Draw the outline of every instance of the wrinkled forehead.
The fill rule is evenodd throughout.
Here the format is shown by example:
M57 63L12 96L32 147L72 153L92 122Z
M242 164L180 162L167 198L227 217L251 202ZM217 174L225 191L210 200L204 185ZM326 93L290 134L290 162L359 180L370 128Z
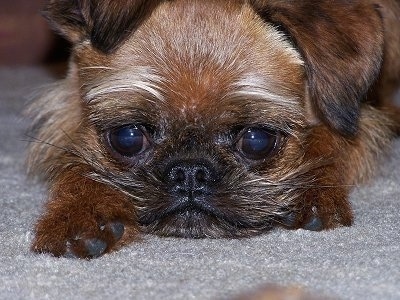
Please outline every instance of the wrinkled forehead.
M245 97L253 97L277 103L294 102L290 105L299 105L297 97L303 92L302 62L298 54L274 27L263 22L248 5L232 1L186 1L180 0L165 2L158 7L147 21L114 53L107 56L96 53L84 44L78 55L84 100L95 101L116 93L129 93L151 98L154 103L162 103L169 107L179 108L183 111L193 109L197 111L203 106L209 107L211 100L217 106L218 100ZM126 105L134 104L125 97Z

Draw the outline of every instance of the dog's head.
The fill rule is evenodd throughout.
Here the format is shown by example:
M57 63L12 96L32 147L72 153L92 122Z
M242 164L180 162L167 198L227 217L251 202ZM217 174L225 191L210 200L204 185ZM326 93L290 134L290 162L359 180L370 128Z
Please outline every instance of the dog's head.
M112 186L131 196L137 207L139 221L149 231L160 234L196 237L241 236L259 232L268 228L291 210L313 178L312 169L318 167L318 161L308 161L305 157L313 126L326 126L338 134L349 136L356 134L361 100L378 74L382 55L382 39L379 14L364 1L248 1L232 0L116 1L65 0L49 2L47 14L59 30L74 43L69 78L79 93L81 122L72 137L74 150L92 170L89 176Z

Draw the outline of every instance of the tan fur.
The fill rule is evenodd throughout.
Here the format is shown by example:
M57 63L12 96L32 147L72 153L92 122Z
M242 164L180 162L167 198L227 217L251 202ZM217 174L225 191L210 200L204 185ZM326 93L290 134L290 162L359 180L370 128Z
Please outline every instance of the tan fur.
M37 224L33 251L90 258L114 250L138 237L139 232L188 237L241 237L262 233L277 225L318 230L351 225L353 218L348 195L353 186L370 179L400 127L399 111L391 104L400 79L399 51L400 6L396 0L340 2L333 7L329 1L321 1L317 7L320 11L309 24L300 23L312 2L215 0L189 1L149 1L148 6L142 1L116 2L112 5L103 0L91 11L90 0L83 1L79 16L73 3L61 0L49 2L48 16L74 44L67 78L57 83L36 102L30 111L34 118L33 135L35 139L28 160L31 172L42 175L49 183L49 199L45 213ZM168 178L177 163L188 163L197 170L196 179L211 190L204 195L212 212L184 212L169 215L175 195L169 189ZM131 124L140 127L150 147L133 158L117 154L110 141L110 131ZM276 139L273 151L261 159L250 159L239 152L241 134L248 128L261 128L273 133ZM126 227L122 239L114 232L120 223ZM356 32L365 22L369 24L364 32ZM330 16L329 24L324 23L323 13ZM119 14L127 7L132 8L129 13ZM105 31L110 26L114 36ZM376 88L366 96L366 90Z

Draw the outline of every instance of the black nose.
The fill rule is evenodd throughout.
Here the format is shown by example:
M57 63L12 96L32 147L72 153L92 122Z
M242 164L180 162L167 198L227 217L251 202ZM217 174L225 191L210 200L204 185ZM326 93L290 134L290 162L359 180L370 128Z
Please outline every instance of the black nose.
M191 160L181 160L169 165L166 169L166 180L172 194L181 198L183 197L187 200L195 200L203 197L211 193L212 188L216 180L216 174L215 170L211 164L205 161Z

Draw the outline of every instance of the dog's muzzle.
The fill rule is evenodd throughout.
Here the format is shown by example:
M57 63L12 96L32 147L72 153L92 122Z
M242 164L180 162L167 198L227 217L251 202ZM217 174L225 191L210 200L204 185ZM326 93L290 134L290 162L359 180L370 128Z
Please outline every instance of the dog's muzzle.
M168 210L168 214L177 213L181 213L187 211L210 212L214 210L210 202L212 198L214 187L217 181L217 173L214 168L209 162L201 160L178 160L168 165L165 170L164 180L166 181L168 187L168 191L172 198L171 205Z

